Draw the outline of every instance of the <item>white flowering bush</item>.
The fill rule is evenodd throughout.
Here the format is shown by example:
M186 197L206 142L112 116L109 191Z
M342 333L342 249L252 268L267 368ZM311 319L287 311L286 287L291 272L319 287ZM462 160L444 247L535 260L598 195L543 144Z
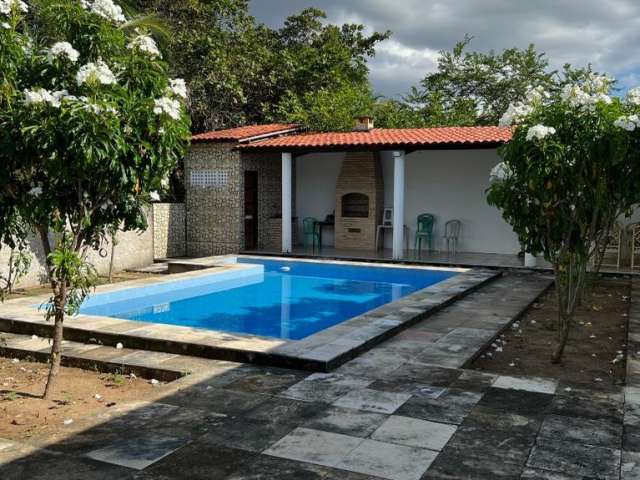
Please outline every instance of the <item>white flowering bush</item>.
M128 48L148 55L152 58L161 58L162 56L160 51L155 41L151 36L145 35L138 35L128 44Z
M565 85L552 94L533 89L525 101L510 106L500 123L513 126L513 138L500 151L503 161L492 172L488 200L500 209L505 220L512 225L526 251L533 254L541 254L554 266L559 303L559 341L553 360L559 361L563 353L575 307L580 300L589 264L598 265L613 222L621 215L629 214L640 201L640 114L639 89L633 89L622 99L611 95L613 80L605 76L589 73Z
M64 42L57 42L53 45L49 51L48 56L49 61L52 62L57 59L66 59L73 63L77 62L80 55L78 51L74 49L72 45L68 42L62 41Z
M88 11L105 19L118 24L125 22L126 18L120 6L116 4L111 0L80 0L81 5Z
M0 69L3 75L0 94L0 243L15 239L15 218L39 234L46 259L53 296L47 314L55 323L55 337L52 348L52 379L59 366L62 325L65 315L75 313L91 285L91 268L85 264L83 252L96 247L116 228L131 230L147 228L145 210L185 152L190 136L190 123L185 107L186 89L182 81L168 78L168 69L155 45L135 31L130 38L121 24L126 20L119 6L109 0L82 1L70 0L29 0L29 5L14 0L0 0L0 19L8 24L10 28L0 28ZM24 24L25 11L32 11L35 29L27 29ZM38 37L32 37L29 31L38 31ZM50 393L50 381L44 395Z

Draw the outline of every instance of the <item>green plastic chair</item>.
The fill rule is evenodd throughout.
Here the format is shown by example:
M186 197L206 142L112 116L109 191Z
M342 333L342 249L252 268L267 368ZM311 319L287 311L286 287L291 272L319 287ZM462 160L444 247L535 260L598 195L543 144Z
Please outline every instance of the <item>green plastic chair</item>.
M423 238L426 241L428 250L433 250L433 229L435 222L435 217L431 214L422 214L417 217L417 228L415 236L415 242L414 249L419 252L421 251Z
M310 242L312 246L315 250L316 242L320 248L320 235L319 226L317 223L317 219L312 217L308 217L303 220L303 242L305 248L309 246Z

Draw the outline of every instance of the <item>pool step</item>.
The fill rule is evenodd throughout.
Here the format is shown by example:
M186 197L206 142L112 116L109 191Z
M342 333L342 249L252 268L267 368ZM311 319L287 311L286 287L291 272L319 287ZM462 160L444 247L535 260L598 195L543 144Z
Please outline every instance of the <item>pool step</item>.
M138 377L163 381L172 381L203 368L214 361L195 357L127 348L118 348L92 343L84 343L64 340L62 347L62 365L94 370L107 373L134 374ZM48 362L51 347L49 338L42 337L0 332L0 355L11 358L36 361L44 363Z

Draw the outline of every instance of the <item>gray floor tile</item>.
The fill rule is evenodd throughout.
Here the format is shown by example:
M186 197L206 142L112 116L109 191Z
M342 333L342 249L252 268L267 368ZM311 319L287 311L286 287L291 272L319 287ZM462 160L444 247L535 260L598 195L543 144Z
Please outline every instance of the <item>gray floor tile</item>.
M107 463L134 469L141 470L158 461L186 444L184 438L174 437L163 437L155 435L143 435L128 438L105 447L88 452L86 456L92 459Z
M559 440L573 441L584 444L603 446L616 449L621 449L622 431L622 425L606 420L590 419L553 415L548 415L543 422L538 436Z
M144 470L145 476L157 474L159 479L164 478L183 478L191 480L205 480L225 478L256 458L257 454L224 446L208 444L201 442L196 442L188 445L171 454Z
M394 480L419 480L437 455L437 452L418 448L391 444L370 440L365 440L344 459L336 467L364 474L374 475L382 478Z
M332 403L340 397L352 390L368 386L373 381L370 379L366 379L335 373L316 373L297 383L281 393L280 396L293 399L312 402L321 402Z
M584 477L573 476L562 474L557 472L553 472L535 469L528 468L524 470L521 479L524 480L584 480Z
M449 389L436 399L413 396L396 411L396 414L426 420L454 424L460 424L467 416L482 397L481 393L462 390Z
M528 378L505 376L499 376L493 384L493 387L498 388L518 390L522 390L530 392L550 394L554 394L557 388L557 381L537 378Z
M548 470L571 475L593 477L605 480L613 480L619 478L621 458L621 451L602 447L577 444L573 442L553 442L547 439L542 439L534 446L530 457L528 461L527 466L544 470Z
M264 453L268 455L306 462L333 467L339 463L353 450L362 443L362 439L350 436L304 428L296 428L295 430L268 449Z
M424 448L438 451L442 450L456 430L456 426L406 417L392 415L372 434L371 439L383 442L415 447Z
M621 480L635 480L640 478L640 452L634 452L622 451Z
M303 426L309 428L343 434L363 438L367 437L372 433L387 419L387 415L350 409L351 408L334 407L332 406L323 411L321 415L307 422Z
M357 390L353 390L341 397L332 404L335 406L349 408L377 413L389 414L393 413L412 396L410 394L378 391L366 388Z

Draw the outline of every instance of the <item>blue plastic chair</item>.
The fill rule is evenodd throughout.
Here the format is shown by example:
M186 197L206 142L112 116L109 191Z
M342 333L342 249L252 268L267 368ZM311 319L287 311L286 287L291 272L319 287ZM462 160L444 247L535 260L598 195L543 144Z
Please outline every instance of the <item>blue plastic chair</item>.
M433 230L435 222L435 217L431 214L420 214L417 219L417 228L415 236L415 243L414 248L418 253L421 251L423 238L426 241L428 250L433 250Z

